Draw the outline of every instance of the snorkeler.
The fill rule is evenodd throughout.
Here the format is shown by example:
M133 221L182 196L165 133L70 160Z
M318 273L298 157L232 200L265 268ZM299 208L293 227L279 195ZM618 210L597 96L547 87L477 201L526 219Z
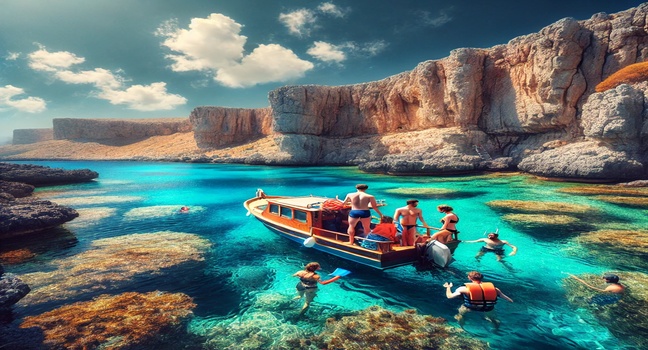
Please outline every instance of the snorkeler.
M470 241L463 241L466 243L473 243L484 242L485 246L481 247L475 258L479 261L484 254L491 252L495 254L498 261L502 261L504 254L504 245L508 245L512 248L512 252L508 256L514 256L517 252L517 247L504 240L500 240L497 233L489 233L487 237L489 237Z
M315 297L318 289L318 283L324 285L328 284L337 280L342 276L338 275L326 281L321 281L320 276L315 272L321 268L318 262L311 262L306 265L304 270L299 271L292 275L295 277L299 277L300 279L296 286L298 294L293 300L300 299L305 296L305 302L300 312L300 316L304 314Z
M586 282L580 278L572 274L568 275L573 278L589 288L605 293L593 296L590 300L590 303L595 305L602 306L615 303L620 300L621 297L625 290L625 286L619 283L620 279L618 275L612 274L606 274L602 277L609 285L604 289L598 288L591 285Z
M467 276L471 283L465 283L465 285L457 288L454 293L451 291L452 283L445 282L443 286L446 287L446 295L448 299L454 298L462 294L464 301L463 305L459 308L458 313L455 318L462 328L465 322L464 315L471 311L484 312L487 320L493 323L495 328L499 328L500 321L495 318L494 309L498 296L510 302L514 301L503 293L490 282L482 282L483 275L476 271L470 271Z

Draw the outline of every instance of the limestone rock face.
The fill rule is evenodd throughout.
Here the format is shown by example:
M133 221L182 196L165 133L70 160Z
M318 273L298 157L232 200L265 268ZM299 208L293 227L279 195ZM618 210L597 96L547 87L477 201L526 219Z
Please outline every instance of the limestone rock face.
M28 144L46 141L53 140L53 129L49 128L44 128L42 129L17 129L13 131L13 139L12 143L15 145L24 144Z
M189 119L194 131L194 137L198 146L205 148L248 142L270 134L272 121L270 108L251 109L237 108L211 107L197 107L191 113Z
M66 118L53 118L54 139L58 140L62 139L73 140L129 140L145 138L160 135L167 135L184 132L189 132L193 129L187 118L136 119L88 119Z
M619 147L630 146L631 141L635 143L639 140L643 121L644 96L642 91L636 89L629 85L625 84L604 92L592 94L584 105L581 119L584 135L590 138L610 142Z
M642 177L644 173L644 166L629 153L621 151L616 151L606 146L590 141L570 144L524 158L517 167L521 170L547 177L596 180L612 180L635 179Z
M243 109L216 107L197 107L186 123L140 126L139 122L55 119L54 137L70 139L123 139L193 129L196 144L202 149L185 156L192 160L257 164L360 165L363 170L396 173L436 174L519 168L538 175L580 179L648 177L648 143L648 83L637 83L594 94L596 85L615 72L631 64L648 60L648 3L614 14L598 13L587 20L563 19L531 34L514 38L505 44L483 49L466 48L453 50L447 58L422 62L413 69L378 81L344 86L285 86L269 92L269 108ZM252 145L263 138L274 141L245 154L209 158L214 150L247 143Z

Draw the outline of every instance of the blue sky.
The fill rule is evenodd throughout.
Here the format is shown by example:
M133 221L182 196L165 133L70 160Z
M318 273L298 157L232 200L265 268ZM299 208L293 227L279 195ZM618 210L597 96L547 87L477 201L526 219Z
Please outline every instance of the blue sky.
M8 140L14 128L50 128L52 118L139 118L186 117L196 106L268 107L267 93L280 86L298 84L343 85L377 80L412 69L422 61L446 57L452 49L463 47L489 47L507 42L514 37L535 32L564 17L587 19L597 12L613 13L639 5L642 1L604 0L523 1L413 0L333 0L327 1L235 0L0 0L0 142Z

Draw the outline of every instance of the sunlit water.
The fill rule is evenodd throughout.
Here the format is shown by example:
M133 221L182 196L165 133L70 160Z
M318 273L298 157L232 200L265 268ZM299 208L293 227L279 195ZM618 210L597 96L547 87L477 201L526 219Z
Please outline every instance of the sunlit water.
M90 183L37 189L37 194L80 210L81 216L58 230L53 230L30 243L37 256L28 262L5 266L8 272L23 274L42 270L49 262L86 251L93 240L129 234L168 231L196 234L211 241L213 245L201 270L184 271L173 278L143 277L115 292L160 290L187 293L198 304L194 314L201 320L222 320L242 314L256 294L271 290L289 296L294 294L295 278L290 276L309 261L320 261L324 274L340 267L354 272L339 282L322 286L314 304L333 309L360 310L376 304L397 312L408 309L445 318L451 323L461 301L445 297L443 282L464 283L466 272L477 269L516 302L500 301L496 309L503 325L497 332L476 313L468 315L465 329L475 337L488 341L493 348L506 349L575 348L623 348L623 339L617 339L587 311L574 309L566 300L562 281L568 273L598 273L616 268L599 264L571 240L580 232L563 226L558 231L517 229L501 220L501 215L485 205L488 201L510 199L538 201L555 201L591 205L606 214L605 218L591 217L592 224L614 224L615 220L625 227L645 227L648 222L644 210L630 209L597 201L590 197L564 194L555 190L572 184L539 181L524 175L451 177L399 177L365 174L351 168L314 168L170 163L108 162L52 162L30 163L70 169L88 168L99 172L100 178ZM459 190L456 194L418 196L426 221L432 225L441 218L435 207L443 202L452 206L461 219L459 226L462 240L483 238L485 232L499 229L501 237L520 248L518 254L499 264L492 255L485 255L480 263L473 259L481 244L461 244L455 254L456 261L446 270L420 271L410 265L381 272L354 264L304 247L275 235L247 214L242 205L259 187L269 194L341 196L353 191L357 183L369 183L369 192L389 203L382 211L389 216L410 197L390 194L386 190L398 188L433 188ZM14 307L18 318L54 309L63 303ZM176 213L183 204L192 208L188 214ZM97 295L82 295L65 303L89 299Z

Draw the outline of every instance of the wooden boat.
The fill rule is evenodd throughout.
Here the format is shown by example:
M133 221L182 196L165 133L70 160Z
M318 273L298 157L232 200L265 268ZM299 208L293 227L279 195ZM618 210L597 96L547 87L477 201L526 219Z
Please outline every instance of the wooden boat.
M349 244L349 237L343 224L337 225L348 217L348 209L335 210L326 205L333 201L341 202L335 199L317 196L271 196L258 189L257 196L244 202L244 206L248 211L248 215L252 215L270 230L288 239L320 251L351 261L379 269L386 269L415 263L423 260L444 267L452 261L451 255L459 243L456 237L446 245L434 241L422 249L411 246L404 247L394 242L375 241L364 238L360 232L356 232L356 242L364 240L375 242L378 250L370 250L355 244ZM379 201L378 207L386 205L383 201ZM431 234L428 227L427 235Z

